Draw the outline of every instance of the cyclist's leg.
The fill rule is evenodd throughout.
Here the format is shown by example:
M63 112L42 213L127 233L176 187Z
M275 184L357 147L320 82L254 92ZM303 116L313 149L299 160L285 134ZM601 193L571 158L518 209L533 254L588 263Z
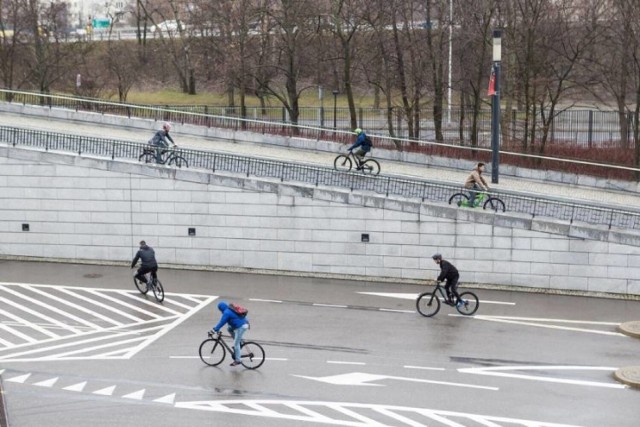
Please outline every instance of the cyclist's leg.
M234 349L235 361L240 363L241 359L240 345L242 338L242 337L248 328L246 327L247 325L245 324L239 328L234 331L235 332L234 343Z
M151 268L151 274L153 279L156 280L157 280L157 275L158 267L156 266Z
M148 267L141 266L137 271L137 273L135 277L141 282L147 284L147 280L145 276L145 274L152 270Z
M359 147L355 153L354 153L358 163L357 168L360 169L361 167L362 162L366 153L364 151L361 147L360 148Z
M445 291L447 299L447 303L451 303L452 301L451 283L451 279L447 279L444 286Z
M474 207L474 203L477 195L477 190L480 190L480 187L476 184L474 183L473 187L470 190L469 205L470 207Z
M451 280L451 293L454 298L452 298L452 302L456 302L459 300L460 296L457 290L459 277L455 277L455 278Z

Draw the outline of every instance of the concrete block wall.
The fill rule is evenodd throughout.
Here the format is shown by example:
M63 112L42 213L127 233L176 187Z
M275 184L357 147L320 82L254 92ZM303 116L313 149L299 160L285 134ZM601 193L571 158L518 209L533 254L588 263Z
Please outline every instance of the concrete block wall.
M146 239L156 250L161 264L293 271L302 273L404 279L433 279L438 270L430 257L438 251L457 265L463 282L640 295L640 234L617 230L595 229L598 240L583 237L594 228L508 214L498 214L332 189L282 183L277 181L169 168L0 146L0 257L23 256L69 260L130 261L139 240ZM196 236L188 236L188 228L196 228ZM369 242L361 242L362 234L369 234ZM22 231L22 224L29 224L30 231Z

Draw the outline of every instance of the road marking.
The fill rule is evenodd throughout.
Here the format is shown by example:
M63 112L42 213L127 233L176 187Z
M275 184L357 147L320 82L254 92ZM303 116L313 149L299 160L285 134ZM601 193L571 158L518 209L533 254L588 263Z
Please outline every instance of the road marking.
M173 404L175 400L176 394L177 393L173 393L163 397L155 399L153 402L171 404Z
M376 296L409 300L416 300L420 293L394 293L372 292L357 292L358 294ZM480 303L485 304L490 304L505 305L514 306L517 304L513 302L502 301L484 300L479 300Z
M404 368L408 369L427 370L432 370L443 371L447 370L445 368L427 367L419 366L405 365Z
M286 358L268 357L265 357L265 360L272 361L287 361L290 359Z
M349 306L343 305L330 304L316 303L311 304L316 307L320 307L339 308L346 308Z
M88 288L86 291L99 297L100 298L105 299L125 307L143 314L146 316L158 319L162 318L161 316L152 312L143 309L134 305L121 300L110 296L105 293L99 293L98 291L94 291Z
M465 368L458 369L458 372L463 373L513 378L529 380L587 386L621 389L629 388L626 385L593 381L577 380L562 378L554 378L539 376L514 373L510 373L510 371L529 371L533 370L540 371L556 371L561 370L574 371L578 370L591 371L607 371L612 372L617 370L617 368L607 367L564 366L517 366L495 367Z
M336 402L310 401L256 400L251 401L243 400L234 400L218 401L200 401L178 402L174 406L178 408L225 413L304 422L355 427L380 426L381 422L372 418L372 413L377 413L388 418L383 425L396 425L390 423L389 418L410 426L421 427L434 425L433 421L439 422L450 427L461 427L474 423L489 427L495 427L505 425L527 427L578 427L569 425L530 420L439 410L389 405ZM298 413L291 413L292 409Z
M110 306L99 301L87 297L76 292L72 292L66 289L61 287L58 291L68 294L73 297L82 300L86 302L100 307L108 311L112 312L135 322L140 322L144 320L138 317L133 316L121 310L113 308Z
M351 373L322 377L314 377L298 375L293 376L306 379L322 382L335 385L364 386L384 386L381 384L373 384L371 382L389 379L399 381L423 383L443 385L470 388L496 391L500 390L496 387L482 386L468 384L431 380L402 377L353 372Z
M64 387L63 390L78 392L82 392L84 389L87 383L87 381L85 381L66 387Z
M391 312L408 313L414 313L417 311L413 310L405 310L395 309L379 308L379 311L387 312Z
M145 393L146 389L142 389L135 392L124 395L121 397L124 398L136 400L142 400Z
M362 362L343 361L335 361L329 360L325 362L329 364L334 364L353 365L366 365L366 363Z
M592 333L594 334L616 336L627 337L624 334L617 332L583 328L535 323L538 322L549 322L577 324L616 326L620 323L604 322L580 321L557 319L548 319L526 318L511 317L476 315L472 317L472 319L488 321L493 322L513 324L537 327L542 328L564 330L578 332ZM452 316L460 316L455 314L449 314Z
M197 356L169 356L170 359L198 359L201 357Z
M94 391L92 394L100 395L111 396L113 393L116 387L117 386L113 385L99 390Z
M0 297L0 301L12 306L35 317L38 317L51 323L59 326L73 333L79 333L79 331L74 328L71 328L56 320L50 317L29 308L16 303L3 297ZM32 328L40 331L53 338L58 338L61 336L54 333L39 327L32 322L25 321L25 325L26 324Z
M249 298L249 301L262 302L280 303L284 302L280 300L263 299L253 298Z
M6 380L4 380L8 382L19 383L24 383L31 375L31 373L27 373L29 374L26 374L15 377Z
M53 387L54 384L58 382L59 377L53 377L53 378L35 383L34 385L40 387Z
M173 315L179 315L182 313L170 309L166 307L162 304L158 304L149 300L145 298L141 298L142 294L134 294L129 291L121 291L115 292L126 297L142 303L152 307L155 309L159 309L169 313Z

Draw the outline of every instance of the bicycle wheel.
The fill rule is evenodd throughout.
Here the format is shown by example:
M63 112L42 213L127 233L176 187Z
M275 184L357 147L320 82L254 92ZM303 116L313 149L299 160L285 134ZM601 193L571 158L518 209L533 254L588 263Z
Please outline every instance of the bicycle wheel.
M334 163L334 168L335 170L347 172L351 170L352 166L352 162L350 158L346 155L340 155L335 158Z
M431 317L435 315L439 311L440 307L440 301L436 294L428 292L419 295L416 302L417 311L423 316L427 317Z
M371 175L378 175L380 172L380 166L379 164L376 160L372 159L367 159L369 160L365 160L362 164L362 171L364 174Z
M165 296L163 287L159 279L156 279L153 287L153 291L155 298L158 302L162 302L163 301Z
M490 209L494 211L499 212L497 211L505 212L505 206L504 202L500 199L495 197L490 197L490 198L486 200L483 206L483 209Z
M469 204L468 203L468 197L466 194L462 193L456 193L450 197L448 202L449 204L453 204L457 206L461 206Z
M156 161L155 154L150 152L145 151L139 156L138 160L145 163L156 163Z
M133 280L136 287L144 296L148 291L146 283L144 283L140 281L135 277L133 277Z
M224 347L217 339L213 339L209 338L202 342L199 348L199 354L202 361L206 364L210 366L216 366L220 364L224 360L226 355L226 351Z
M177 166L179 168L183 167L188 168L188 164L186 160L181 156L177 155L170 158L168 164Z
M265 354L264 350L261 345L255 342L250 341L246 341L241 344L241 362L244 367L248 369L256 369L260 367L264 362L265 358Z
M479 301L477 297L474 293L470 292L465 292L459 295L460 298L459 301L462 300L463 302L462 304L456 305L456 308L459 313L463 315L473 315L478 309L479 305Z

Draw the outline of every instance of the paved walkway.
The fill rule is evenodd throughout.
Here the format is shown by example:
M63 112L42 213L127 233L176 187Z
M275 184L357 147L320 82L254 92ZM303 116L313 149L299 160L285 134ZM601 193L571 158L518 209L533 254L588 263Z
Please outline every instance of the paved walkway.
M589 187L564 184L558 184L525 179L501 176L499 185L493 185L494 189L534 193L540 195L566 198L588 202L594 202L640 209L640 193L606 190ZM177 131L173 131L172 136L179 146L196 149L230 153L325 166L332 165L335 153L302 150L249 143L240 143L182 135ZM3 125L82 135L102 137L145 143L153 134L130 128L116 128L82 122L72 122L41 117L20 115L0 112L0 121ZM464 182L468 172L395 162L384 160L381 165L383 174L412 177L449 182L457 184ZM490 181L490 174L486 179Z

